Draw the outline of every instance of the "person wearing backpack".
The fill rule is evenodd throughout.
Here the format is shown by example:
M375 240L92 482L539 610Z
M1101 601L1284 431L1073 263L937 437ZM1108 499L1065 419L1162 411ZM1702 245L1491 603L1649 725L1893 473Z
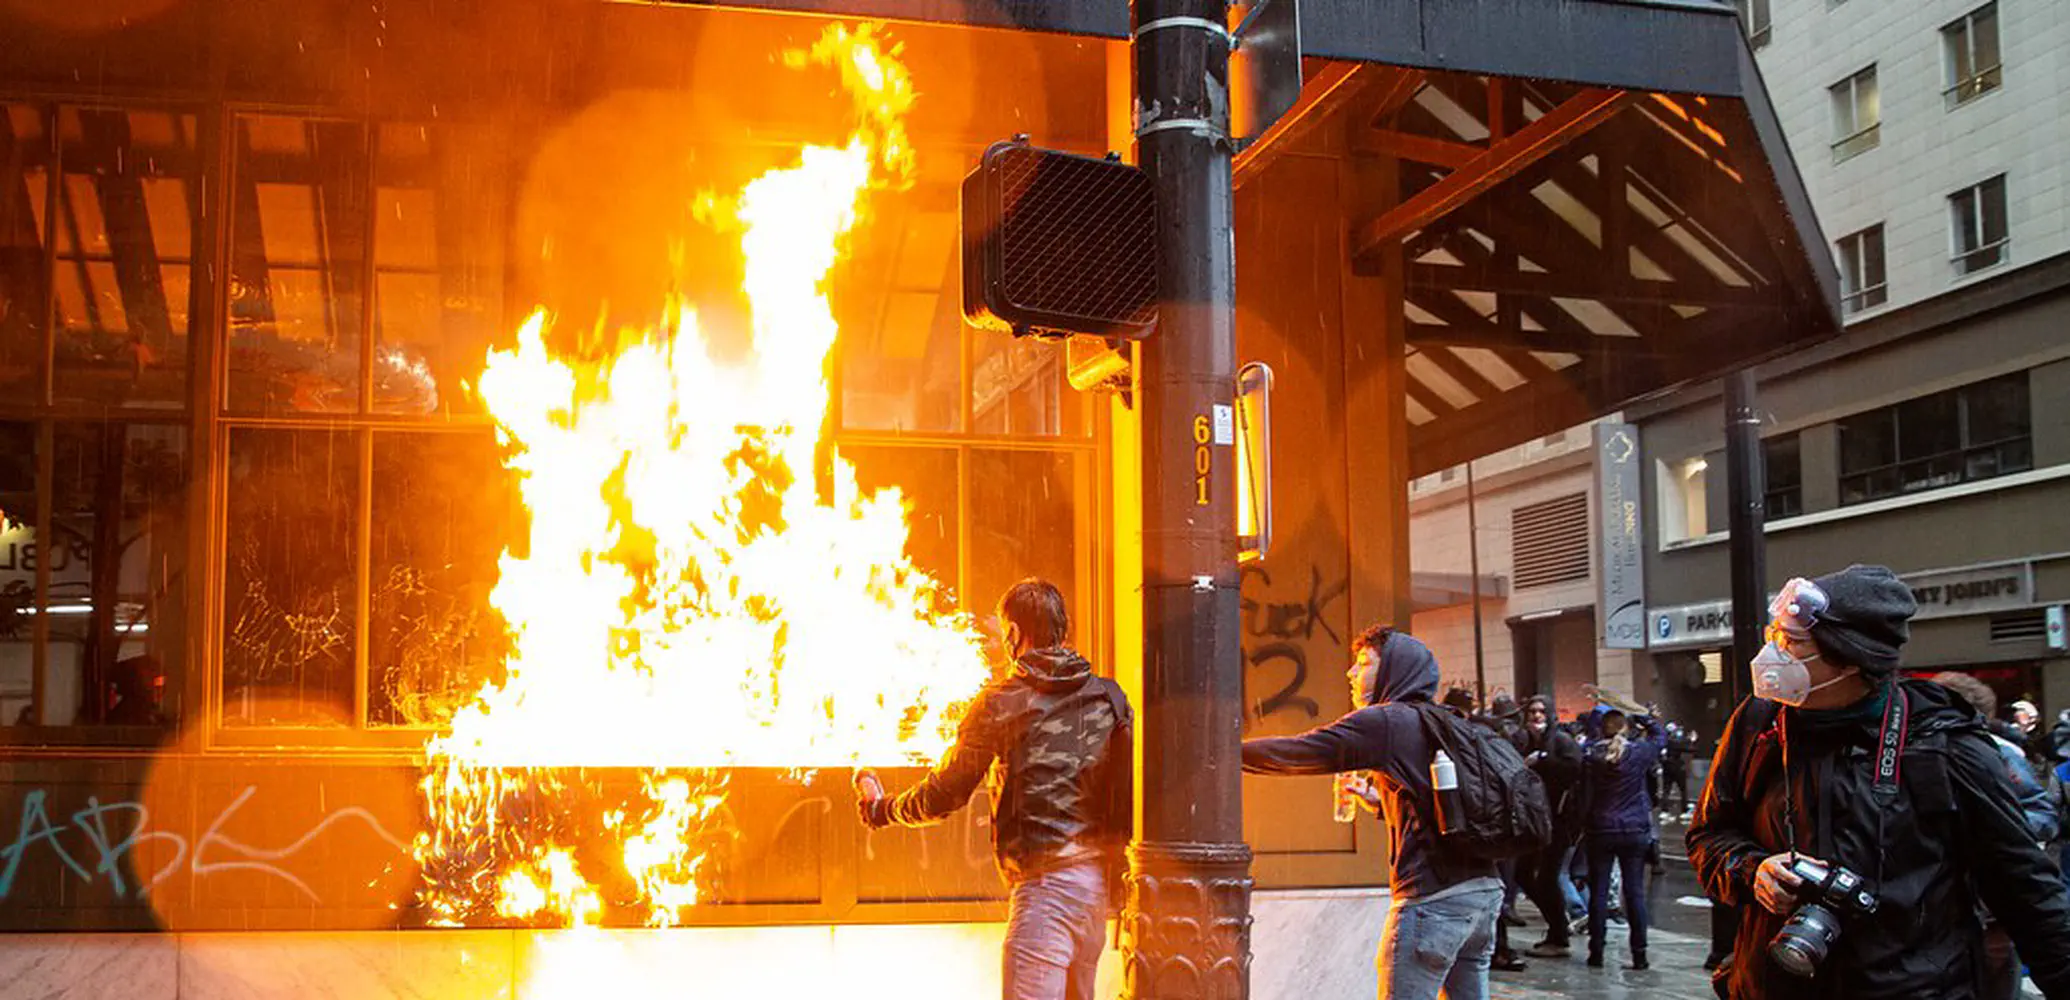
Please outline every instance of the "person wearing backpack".
M1591 744L1585 764L1588 790L1586 848L1590 874L1588 966L1595 969L1603 967L1613 865L1622 874L1623 913L1630 933L1631 970L1647 970L1646 864L1656 840L1649 777L1665 748L1665 734L1646 717L1630 721L1624 713L1612 708L1601 721L1604 738Z
M1132 821L1132 714L1124 693L1114 681L1093 675L1089 662L1067 646L1069 617L1062 594L1047 581L1031 577L1013 585L999 601L998 612L1013 667L981 689L962 721L955 744L922 781L897 796L859 796L859 816L868 827L931 825L963 807L989 773L992 784L992 835L996 865L1011 890L1001 978L1004 1000L1091 1000L1114 890L1118 888Z
M1310 775L1371 770L1389 834L1391 901L1378 949L1379 997L1400 1000L1485 1000L1502 892L1495 859L1541 847L1551 838L1543 791L1512 745L1499 735L1434 704L1440 684L1439 664L1428 648L1414 637L1386 626L1372 626L1353 640L1354 662L1347 672L1354 709L1336 721L1298 736L1245 740L1242 763L1247 772L1277 775ZM1433 790L1433 765L1441 748L1457 778L1459 816L1439 813ZM1440 837L1441 820L1453 831Z
M1792 578L1771 604L1766 646L1750 664L1753 695L1728 720L1687 838L1690 859L1710 899L1738 905L1739 923L1733 957L1713 982L1728 1000L1791 1000L1802 998L1974 1000L1982 995L1986 956L1980 902L2001 921L2045 997L2070 999L2070 898L2020 810L2003 759L1974 708L1940 685L1901 677L1899 665L1917 603L1907 584L1884 566L1856 566L1814 579Z

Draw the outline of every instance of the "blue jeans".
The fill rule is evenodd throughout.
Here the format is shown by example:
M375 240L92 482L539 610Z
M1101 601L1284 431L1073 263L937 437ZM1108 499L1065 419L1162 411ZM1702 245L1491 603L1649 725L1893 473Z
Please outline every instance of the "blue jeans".
M1003 954L1002 994L1005 1000L1093 1000L1096 976L1106 929L1107 892L1103 860L1094 857L1080 863L1028 877L1016 882L1010 890L1008 923Z
M1573 862L1578 852L1576 847L1570 846L1562 853L1559 868L1559 884L1565 904L1568 909L1570 918L1584 914L1586 910L1586 905L1572 875Z
M1435 1000L1441 995L1447 1000L1486 1000L1489 970L1503 893L1500 883L1492 882L1487 886L1432 900L1396 899L1388 914L1377 954L1380 1000Z
M1599 958L1604 951L1613 865L1621 874L1624 914L1629 930L1631 950L1635 958L1646 952L1648 918L1645 895L1645 872L1648 850L1653 841L1648 832L1589 834L1586 841L1591 889L1589 904L1589 954Z

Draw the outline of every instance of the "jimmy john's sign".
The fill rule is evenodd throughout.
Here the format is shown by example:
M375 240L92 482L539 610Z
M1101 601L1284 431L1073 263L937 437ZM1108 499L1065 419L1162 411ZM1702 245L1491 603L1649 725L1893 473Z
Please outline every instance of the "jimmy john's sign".
M1924 619L1985 613L2033 606L2034 600L2034 574L2031 562L2020 561L1959 570L1911 574L1902 578L1911 589L1919 608L1915 618Z
M2018 561L1952 570L1920 572L1900 577L1912 591L1919 608L1913 619L1917 620L1980 614L2031 607L2036 603L2032 562ZM1648 609L1649 649L1665 649L1730 645L1733 619L1729 599Z

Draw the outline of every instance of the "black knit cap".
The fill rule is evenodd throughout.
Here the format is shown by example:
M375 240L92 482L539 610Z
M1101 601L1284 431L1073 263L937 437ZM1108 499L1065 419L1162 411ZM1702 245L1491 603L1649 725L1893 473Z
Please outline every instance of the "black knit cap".
M1901 649L1910 636L1908 622L1918 609L1911 590L1888 567L1859 564L1813 579L1830 599L1830 607L1811 625L1812 638L1824 657L1835 664L1859 666L1866 674L1883 675L1894 671L1899 664Z

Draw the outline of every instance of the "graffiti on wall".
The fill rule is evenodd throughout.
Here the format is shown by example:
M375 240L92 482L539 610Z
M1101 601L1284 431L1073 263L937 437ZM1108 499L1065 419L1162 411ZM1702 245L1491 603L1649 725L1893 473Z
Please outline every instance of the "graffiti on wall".
M86 884L105 884L115 897L139 899L175 873L185 871L199 878L230 871L251 871L287 883L313 903L322 903L321 895L294 870L293 859L336 823L359 822L406 857L409 845L389 831L372 812L357 806L343 806L317 818L302 835L281 847L247 844L224 833L224 828L257 795L257 786L247 786L215 815L198 837L153 827L148 806L136 800L102 802L90 795L81 809L53 817L46 789L31 789L23 796L11 838L0 851L0 900L7 899L24 868L38 864L59 865ZM85 839L91 854L66 845L68 830ZM140 852L152 845L162 845L140 869Z
M1246 563L1241 573L1246 592L1241 601L1241 624L1251 718L1262 719L1292 711L1309 720L1320 716L1320 704L1306 693L1310 680L1310 646L1319 636L1340 653L1348 640L1330 622L1331 607L1342 599L1349 588L1347 579L1328 583L1319 567L1309 566L1306 582L1293 589L1275 581L1272 571L1261 563Z

